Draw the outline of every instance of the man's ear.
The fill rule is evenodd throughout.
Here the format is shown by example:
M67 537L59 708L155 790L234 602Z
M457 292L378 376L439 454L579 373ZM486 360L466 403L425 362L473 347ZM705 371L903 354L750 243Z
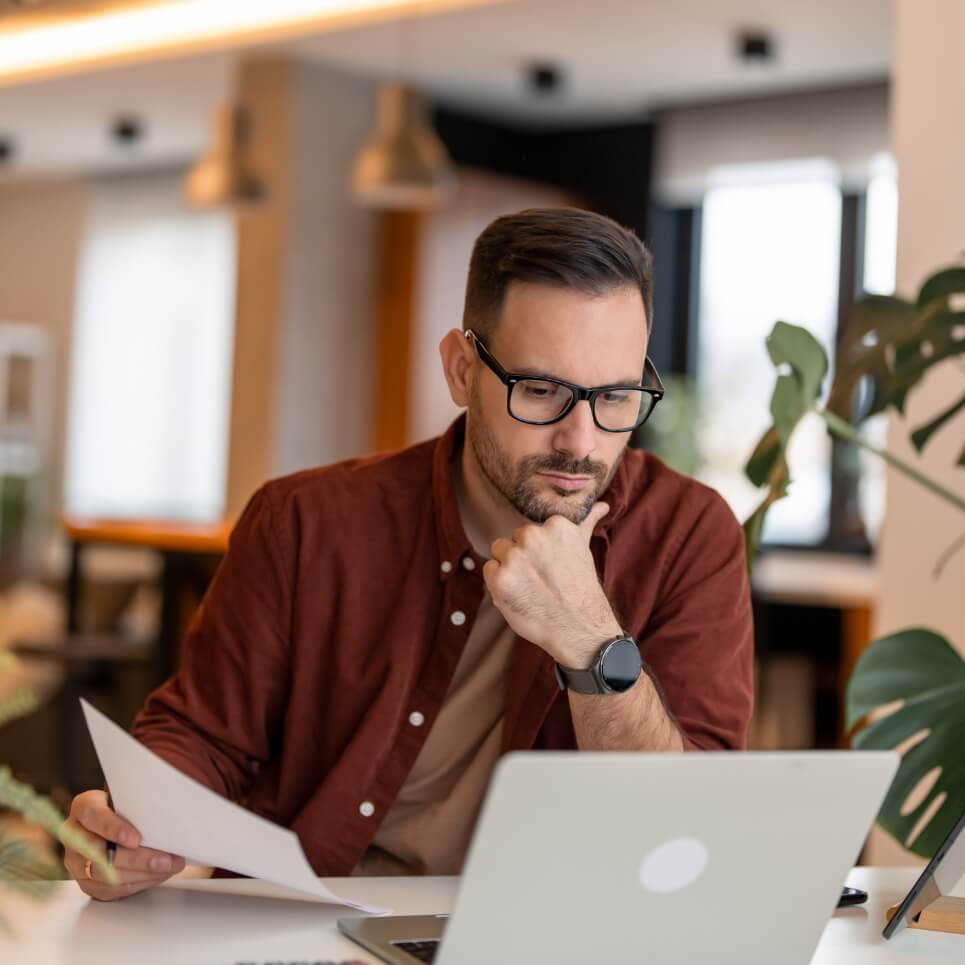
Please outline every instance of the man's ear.
M453 402L463 409L468 406L473 372L474 351L472 346L461 330L452 329L444 336L439 345L439 349L444 373Z

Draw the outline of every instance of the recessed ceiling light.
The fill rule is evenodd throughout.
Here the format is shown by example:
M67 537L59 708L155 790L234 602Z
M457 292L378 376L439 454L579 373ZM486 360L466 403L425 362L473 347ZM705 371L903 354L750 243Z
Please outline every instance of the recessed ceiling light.
M123 115L116 118L112 123L110 129L111 136L114 141L125 146L130 146L141 140L144 134L144 124L138 117L131 115Z
M527 69L527 82L531 90L539 94L549 94L556 93L562 85L563 77L562 71L557 65L546 62L536 62L529 65Z
M773 35L765 30L744 30L737 34L737 53L740 60L746 63L757 64L766 63L772 61L775 55L775 48Z

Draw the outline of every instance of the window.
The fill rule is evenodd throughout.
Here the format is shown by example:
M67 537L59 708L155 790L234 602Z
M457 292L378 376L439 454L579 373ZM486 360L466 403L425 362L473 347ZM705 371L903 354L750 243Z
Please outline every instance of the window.
M884 153L873 158L865 205L864 246L862 289L867 293L889 295L895 293L898 208L898 194L897 175L894 158ZM860 455L861 475L858 490L858 506L865 529L872 546L876 543L885 508L885 466L879 458L863 451ZM882 413L866 421L861 430L870 442L880 448L886 447L887 415Z
M233 221L227 212L192 212L180 202L180 176L166 174L107 180L93 187L78 277L69 416L65 503L68 514L93 517L216 520L223 514L233 325L235 250Z
M841 237L842 199L837 170L830 162L818 160L720 168L712 174L702 209L696 372L701 414L697 440L703 464L698 476L721 492L740 519L746 518L762 497L744 475L743 466L770 420L769 405L775 373L765 348L765 339L778 319L807 327L821 342L831 359L837 320ZM830 490L830 442L821 420L814 417L803 422L794 436L789 457L793 478L789 499L777 503L768 514L762 538L769 543L814 545L826 536Z

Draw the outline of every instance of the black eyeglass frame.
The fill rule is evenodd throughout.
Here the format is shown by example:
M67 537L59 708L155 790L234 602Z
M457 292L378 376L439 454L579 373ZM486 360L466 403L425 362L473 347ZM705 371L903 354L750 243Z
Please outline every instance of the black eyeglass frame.
M613 433L632 432L646 422L666 392L657 370L648 355L645 359L643 378L650 376L656 383L656 387L639 384L614 384L588 388L556 378L508 372L498 361L474 332L467 328L463 334L475 347L481 360L507 388L507 411L511 418L524 424L543 426L554 424L563 420L580 401L588 401L595 425L602 431ZM570 389L571 399L560 414L552 419L543 421L534 421L521 418L512 412L511 399L515 385L523 381L539 381L558 385ZM640 390L651 396L650 406L634 426L620 429L610 429L600 423L595 410L595 400L601 394L612 390Z

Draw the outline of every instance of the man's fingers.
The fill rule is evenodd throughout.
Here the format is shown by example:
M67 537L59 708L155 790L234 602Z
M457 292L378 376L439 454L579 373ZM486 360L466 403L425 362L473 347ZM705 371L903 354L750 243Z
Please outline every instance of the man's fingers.
M580 524L580 528L589 540L597 524L610 510L610 506L606 502L598 501L593 506L588 514Z
M511 540L503 538L499 538L491 545L491 555L492 559L501 562L505 561L506 555L516 544Z
M89 880L102 884L106 887L119 888L134 884L158 884L170 877L177 872L171 871L164 873L155 873L125 870L117 871L119 881L116 885L105 880L103 872L94 864L91 868L91 876Z
M76 851L66 850L64 860L65 866L82 891L97 900L108 901L127 896L157 885L171 877L180 868L164 873L154 873L123 869L115 869L119 879L118 883L112 883L102 880L103 872L95 865L91 865L90 876L87 875L86 859Z
M155 878L137 882L130 882L115 886L104 884L95 880L78 880L78 885L85 894L97 901L113 901L139 893L162 883L165 878Z
M133 849L119 847L116 852L113 865L117 869L123 871L141 872L151 874L177 873L185 867L185 861L183 857L144 847Z
M70 814L82 827L108 841L112 841L130 848L136 848L140 842L140 836L136 828L119 816L108 806L106 793L99 791L89 791L75 798Z
M79 880L86 877L84 870L85 866L85 859L77 852L71 849L65 849L63 861L65 868L74 880Z

